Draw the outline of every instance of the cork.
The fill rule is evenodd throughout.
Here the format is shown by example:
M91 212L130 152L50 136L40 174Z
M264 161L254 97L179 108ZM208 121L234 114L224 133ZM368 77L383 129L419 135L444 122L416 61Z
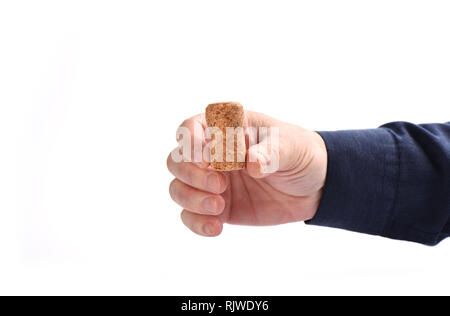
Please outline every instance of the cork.
M222 149L223 147L223 157L222 161L217 161L214 146L211 151L211 167L216 170L228 171L235 170L239 170L245 168L245 156L246 152L245 145L245 137L244 132L227 135L226 132L227 127L243 127L244 119L244 112L243 107L240 103L234 102L222 102L207 105L205 116L208 127L216 127L222 130L223 140ZM227 138L234 137L233 147L232 145L227 148ZM212 135L212 140L214 140L214 135ZM241 147L237 145L241 143Z

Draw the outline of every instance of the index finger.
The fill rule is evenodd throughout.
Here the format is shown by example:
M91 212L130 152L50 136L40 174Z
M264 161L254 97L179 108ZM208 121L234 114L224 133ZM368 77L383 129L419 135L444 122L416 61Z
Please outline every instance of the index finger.
M170 153L167 159L167 167L170 172L178 179L186 184L203 191L219 194L223 193L227 187L227 180L224 174L220 173L222 172L215 171L209 168L200 168L191 163L187 162L176 162L172 159L172 155Z
M204 156L208 154L207 150L204 154L204 148L206 144L205 134L206 122L204 114L199 114L197 115L185 120L177 129L177 141L179 142L180 148L182 152L182 157L183 161L192 162L196 163L196 165L202 168L205 168L209 166L208 159Z

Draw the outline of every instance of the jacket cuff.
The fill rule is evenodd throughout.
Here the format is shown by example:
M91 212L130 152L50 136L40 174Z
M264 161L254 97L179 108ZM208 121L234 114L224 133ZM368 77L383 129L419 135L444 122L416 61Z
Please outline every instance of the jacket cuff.
M389 131L382 128L377 129L319 132L326 144L328 155L327 177L320 206L314 218L306 222L307 224L325 226L344 229L352 231L389 237L386 229L392 220L398 183L399 171L399 154L395 139Z

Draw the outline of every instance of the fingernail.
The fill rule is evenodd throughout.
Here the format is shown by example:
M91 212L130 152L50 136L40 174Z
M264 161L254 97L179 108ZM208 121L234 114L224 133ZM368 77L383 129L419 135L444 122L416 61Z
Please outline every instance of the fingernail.
M219 177L215 174L209 174L207 177L206 181L207 189L210 191L214 192L218 192L220 189L220 184Z
M271 158L268 154L259 152L257 155L257 159L259 163L260 171L262 174L269 173L269 166L271 162Z
M204 168L205 164L202 162L194 162L195 165L200 168Z
M214 233L214 229L212 225L210 224L205 224L203 227L203 232L207 235L213 235Z
M203 153L203 158L205 162L210 163L211 161L211 152L208 150Z
M266 164L265 158L262 155L258 154L257 155L257 161L260 166L262 166Z
M259 153L257 156L258 166L259 164L259 170L261 174L265 174L266 173L267 163L266 159L261 155Z
M205 212L211 213L213 214L217 212L217 202L215 198L213 197L207 197L209 198L205 198L202 202L202 205Z
M258 152L257 156L259 161L264 165L268 165L270 163L271 159L270 155L268 153Z

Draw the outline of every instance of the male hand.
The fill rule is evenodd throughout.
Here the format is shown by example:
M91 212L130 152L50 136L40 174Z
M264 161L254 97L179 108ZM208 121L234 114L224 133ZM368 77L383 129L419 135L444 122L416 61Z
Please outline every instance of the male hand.
M171 198L183 208L181 215L183 223L195 233L205 236L218 236L222 231L223 223L243 225L273 225L312 219L316 213L321 199L327 171L327 152L325 144L319 134L294 125L282 122L260 113L245 111L245 125L253 127L279 127L279 166L274 173L265 173L268 161L260 158L264 156L263 146L267 145L264 140L248 148L246 168L238 171L222 172L211 169L207 163L175 162L170 154L167 160L167 167L175 177L169 188ZM206 129L205 114L200 114L183 122L181 126L189 128L194 138L194 128Z

